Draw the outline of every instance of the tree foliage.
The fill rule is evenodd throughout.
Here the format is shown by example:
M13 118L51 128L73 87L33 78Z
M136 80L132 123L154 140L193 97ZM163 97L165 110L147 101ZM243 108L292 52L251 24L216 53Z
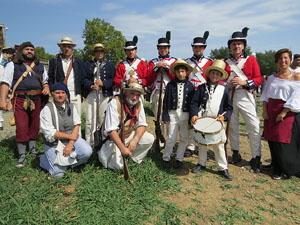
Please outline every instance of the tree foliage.
M36 48L35 46L36 55L37 55L39 59L48 61L50 59L56 56L49 54L45 52L45 48L43 47L37 46Z
M266 51L263 53L257 53L256 55L258 63L260 66L261 73L262 75L266 75L268 76L278 71L278 67L274 61L274 56L276 52L277 51L268 50L270 51Z
M215 60L216 59L224 59L228 58L231 52L228 47L222 47L218 49L211 50L210 55L211 58ZM245 50L247 55L251 55L252 54L251 50L252 49L248 46L247 45Z
M125 58L125 53L123 47L126 40L122 33L114 28L111 24L102 20L98 18L95 18L91 20L86 20L85 24L85 28L82 36L85 40L84 41L85 46L83 50L82 49L83 60L89 60L93 58L92 54L93 45L96 43L102 43L108 51L105 57L118 65L119 61Z

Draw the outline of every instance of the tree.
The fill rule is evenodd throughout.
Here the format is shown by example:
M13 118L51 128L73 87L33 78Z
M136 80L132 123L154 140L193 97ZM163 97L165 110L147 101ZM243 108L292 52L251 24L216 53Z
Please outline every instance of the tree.
M125 53L123 47L126 40L120 31L116 30L111 24L102 20L98 18L95 18L91 20L86 20L85 26L82 37L85 39L84 42L85 46L83 50L83 60L89 60L93 58L91 54L93 47L94 43L102 43L108 51L105 57L114 62L116 66L119 62L119 61L125 58Z
M35 50L36 54L37 55L39 59L48 61L50 59L56 56L46 53L44 47L37 46L36 48L35 46Z
M279 68L278 67L274 61L274 56L276 52L271 50L267 51L264 52L266 53L257 53L256 56L258 63L260 66L261 73L262 75L266 75L268 76L274 73L275 72L277 72Z
M215 60L216 59L224 59L228 58L231 53L231 52L228 47L222 47L218 49L211 50L210 55L211 58ZM252 49L248 46L247 45L245 50L247 55L251 55L252 54L251 50Z

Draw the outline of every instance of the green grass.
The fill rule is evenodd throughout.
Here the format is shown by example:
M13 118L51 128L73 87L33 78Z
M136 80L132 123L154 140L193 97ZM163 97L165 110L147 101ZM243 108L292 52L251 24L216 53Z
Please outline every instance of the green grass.
M123 171L115 171L104 169L99 165L95 154L88 165L79 173L74 171L68 170L63 178L55 179L51 178L47 173L38 168L38 159L34 159L27 155L27 162L25 167L20 169L15 167L16 161L13 150L15 146L13 139L2 143L0 148L1 154L0 161L1 167L0 182L0 224L141 224L155 220L157 224L166 224L166 221L171 224L179 224L180 220L177 214L180 212L176 206L163 201L160 195L165 195L180 191L180 186L175 176L166 172L160 168L160 155L154 155L147 157L142 165L138 165L129 160L129 169L133 180L132 184L120 177ZM71 194L66 194L66 188L70 185L75 188L75 192ZM38 149L42 149L41 139L38 142Z

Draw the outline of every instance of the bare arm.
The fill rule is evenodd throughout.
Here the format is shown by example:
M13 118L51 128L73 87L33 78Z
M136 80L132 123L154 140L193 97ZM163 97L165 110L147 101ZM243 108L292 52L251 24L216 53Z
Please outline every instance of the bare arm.
M130 139L130 141L127 145L127 146L132 153L135 149L138 142L145 132L146 131L146 127L145 126L141 126L137 128L135 134L135 135L131 141Z
M0 109L5 110L7 110L7 106L6 99L8 94L9 86L8 84L4 83L1 84L0 99Z
M262 116L264 120L268 120L269 118L267 110L267 105L268 103L264 101L263 102L263 109Z

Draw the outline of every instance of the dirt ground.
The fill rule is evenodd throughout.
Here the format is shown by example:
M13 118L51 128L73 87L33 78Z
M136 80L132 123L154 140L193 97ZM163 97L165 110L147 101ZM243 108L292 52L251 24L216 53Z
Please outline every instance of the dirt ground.
M185 158L183 168L179 170L172 169L171 172L177 175L182 185L182 189L180 192L171 194L166 196L161 196L167 201L175 204L187 214L185 218L184 224L247 224L251 223L270 224L300 224L299 208L299 181L296 177L297 187L289 180L276 181L271 178L271 172L257 173L253 173L250 169L249 162L251 155L247 133L240 133L240 145L242 160L238 165L233 165L229 164L229 172L233 177L233 181L228 181L218 175L213 153L209 151L210 158L207 162L207 171L196 174L191 173L191 169L196 165L198 161L196 155ZM262 157L262 164L270 164L270 154L267 142L263 139L261 143ZM147 130L152 133L154 129L153 118L147 118L149 126ZM228 143L227 151L229 160L232 154Z

